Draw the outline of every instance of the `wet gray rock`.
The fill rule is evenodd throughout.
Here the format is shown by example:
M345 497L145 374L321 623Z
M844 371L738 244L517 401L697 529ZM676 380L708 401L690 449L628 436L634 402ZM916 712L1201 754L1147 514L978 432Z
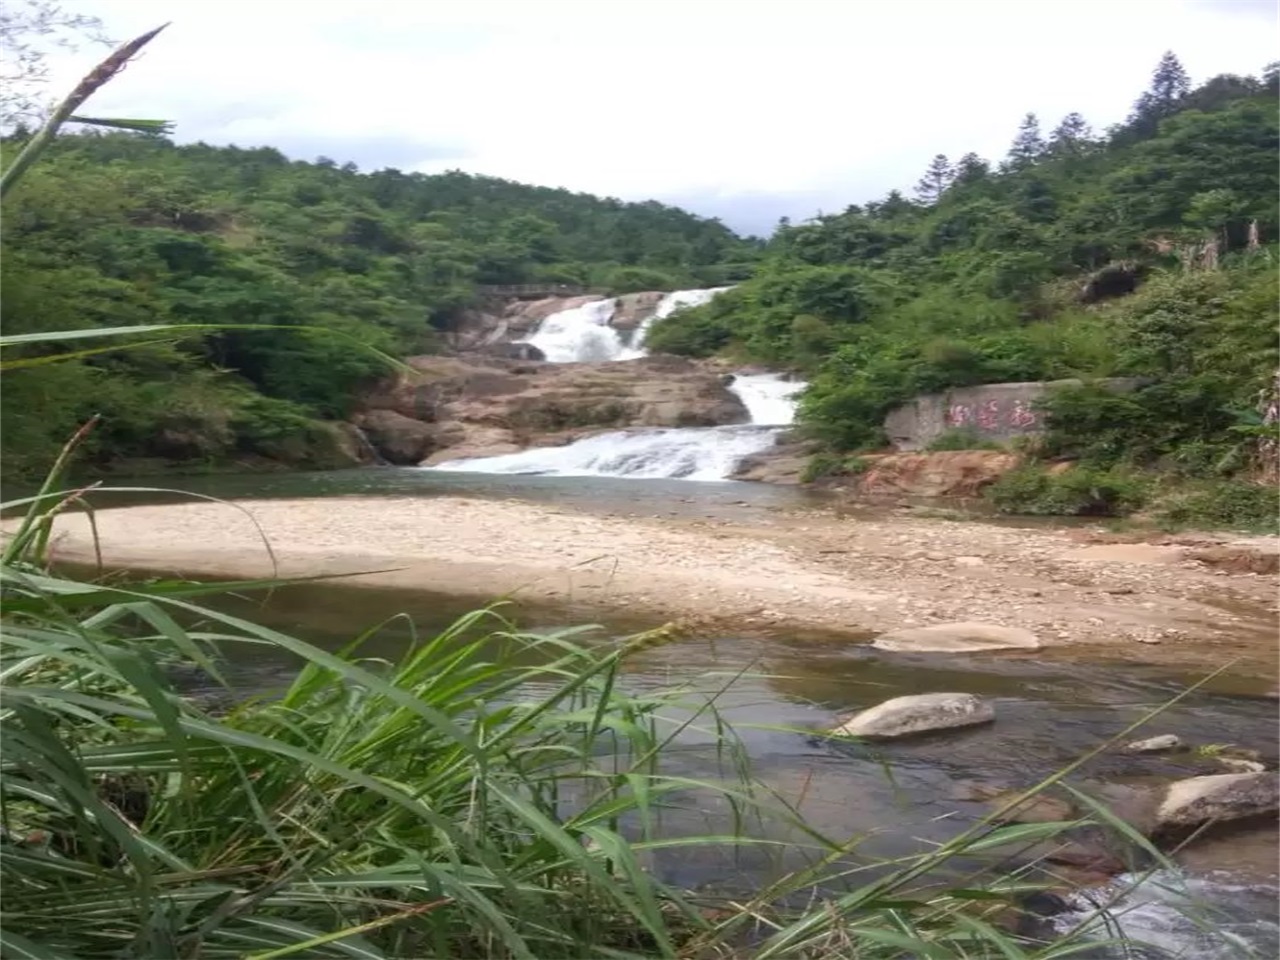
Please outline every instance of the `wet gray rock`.
M964 727L991 722L996 718L991 704L973 695L964 693L933 693L894 698L856 714L831 731L833 735L877 739L890 739L952 728Z
M1166 734L1128 743L1122 748L1124 752L1137 754L1144 753L1164 752L1180 748L1182 744L1180 738L1172 734Z
M1280 812L1280 775L1267 772L1253 772L1199 776L1176 781L1168 786L1156 814L1158 831L1197 826L1210 821L1231 821Z
M1256 760L1240 757L1220 756L1215 758L1220 765L1230 771L1238 773L1253 773L1262 772L1266 769L1264 764Z
M1039 649L1040 643L1035 634L1024 629L977 622L955 622L919 627L911 627L888 632L876 638L872 645L878 649L902 652L971 652L1008 649Z
M546 361L546 355L542 350L533 344L525 342L507 342L493 344L485 347L483 351L486 355L525 361Z

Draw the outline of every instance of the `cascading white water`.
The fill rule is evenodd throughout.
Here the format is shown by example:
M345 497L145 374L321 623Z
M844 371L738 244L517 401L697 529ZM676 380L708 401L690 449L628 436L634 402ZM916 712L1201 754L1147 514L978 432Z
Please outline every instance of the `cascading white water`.
M780 430L794 421L795 396L806 384L785 380L779 374L745 374L736 376L729 388L743 403L750 418L750 425L618 431L596 435L561 447L544 447L496 457L448 461L435 465L438 470L506 474L664 478L710 481L727 479L742 459L772 447ZM616 308L616 300L595 301L548 316L528 342L542 350L549 362L593 362L637 359L646 356L645 339L653 322L673 315L678 309L705 304L729 287L675 291L664 296L653 313L634 332L627 346L610 323Z
M805 382L784 380L780 374L758 374L754 375L738 375L729 387L730 391L737 395L747 409L752 424L779 426L789 425L793 422L796 408L796 397L806 386Z
M548 361L556 363L613 361L637 359L647 355L644 345L645 338L653 322L670 316L679 309L705 304L728 287L676 291L666 294L656 307L654 313L640 324L627 342L611 324L617 305L616 299L599 300L549 315L540 324L536 332L525 341L541 350Z
M510 474L563 476L604 476L638 478L667 478L706 481L725 480L743 458L768 448L774 441L775 430L761 426L741 425L706 428L656 429L610 432L589 437L561 447L536 448L513 454L481 459L448 461L435 466L438 470Z
M551 314L543 320L534 334L526 341L541 350L548 361L557 363L615 361L622 358L625 348L618 331L609 325L616 308L616 299L606 299L587 303L577 307Z
M793 421L795 404L794 396L805 384L785 381L777 373L737 376L729 389L742 399L751 417L751 424L718 427L616 431L589 437L561 447L538 448L496 457L441 462L434 469L506 474L566 476L608 476L638 478L665 478L708 481L726 480L743 458L765 451L774 444L780 429Z

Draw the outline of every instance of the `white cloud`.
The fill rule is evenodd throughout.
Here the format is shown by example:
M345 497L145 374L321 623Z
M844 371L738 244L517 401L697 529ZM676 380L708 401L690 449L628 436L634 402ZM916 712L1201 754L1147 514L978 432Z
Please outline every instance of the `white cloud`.
M101 16L112 35L123 39L172 18L173 25L91 105L97 113L163 117L177 122L178 138L277 146L289 153L432 171L449 167L630 198L674 198L721 213L741 195L745 212L729 221L746 223L752 195L795 196L799 218L813 213L813 199L832 210L912 185L933 153L1002 155L1023 112L1038 111L1047 127L1077 109L1099 128L1122 118L1164 49L1174 49L1197 79L1221 72L1255 72L1272 57L1270 31L1241 29L1242 18L1275 7L1262 0L1088 0L1076 3L927 0L513 0L365 0L361 3L212 0L71 0L66 7ZM59 62L59 81L69 85L96 54L85 51Z

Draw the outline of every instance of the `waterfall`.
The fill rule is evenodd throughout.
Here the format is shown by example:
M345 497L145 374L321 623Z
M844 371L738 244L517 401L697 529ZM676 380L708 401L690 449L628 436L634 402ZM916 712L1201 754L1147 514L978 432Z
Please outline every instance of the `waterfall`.
M706 481L722 480L728 477L741 459L768 448L774 442L774 430L758 426L742 425L727 427L618 431L595 435L561 447L536 448L513 454L481 459L448 461L437 465L436 469L490 473L563 476L604 476L638 478L669 478Z
M585 303L577 307L551 314L543 320L534 334L525 341L541 350L548 361L558 363L611 361L621 359L624 352L624 345L618 332L610 325L617 303L613 298Z
M788 381L778 374L741 374L728 387L741 400L748 413L750 424L702 428L621 430L596 435L559 447L544 447L496 457L446 461L431 468L444 471L561 476L606 476L640 478L673 478L702 481L726 480L744 458L771 448L782 429L794 421L795 397L805 386L804 382ZM664 296L653 313L638 326L626 345L611 324L618 301L610 299L595 301L547 316L527 342L541 349L550 363L632 360L646 356L645 340L652 323L685 308L705 304L729 287L675 291Z
M702 428L651 429L615 431L588 437L565 446L536 448L503 456L442 462L433 469L487 473L562 476L607 476L637 478L666 478L705 481L725 481L744 458L771 448L782 428L793 421L795 405L794 397L806 384L784 381L779 374L738 375L729 388L742 399L751 417L751 424Z
M730 391L737 395L747 409L751 423L775 426L785 426L793 423L796 406L795 396L807 386L804 382L783 380L781 374L738 375L729 387Z
M729 287L676 291L666 294L656 307L654 313L638 326L627 343L611 324L617 305L616 298L594 301L549 315L540 324L536 332L525 341L540 349L548 361L557 363L631 360L646 356L644 341L652 322L668 317L681 308L702 305Z

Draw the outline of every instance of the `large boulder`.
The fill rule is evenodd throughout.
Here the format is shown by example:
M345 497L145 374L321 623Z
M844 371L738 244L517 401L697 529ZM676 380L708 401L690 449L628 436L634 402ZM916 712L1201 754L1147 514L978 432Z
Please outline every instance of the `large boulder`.
M389 463L400 465L417 465L439 444L439 432L434 425L418 421L390 410L375 410L357 417L356 423L363 431L378 454Z
M626 294L618 297L610 325L623 332L633 331L643 323L654 315L659 305L666 295L664 292L649 291Z
M932 693L895 698L863 711L848 719L832 731L832 735L873 739L890 739L939 730L976 725L994 721L995 713L991 704L973 695L964 693Z
M343 421L328 423L327 425L334 439L334 443L344 466L366 465L379 462L382 458L363 431L355 424Z
M448 424L459 429L458 439L449 445L435 452L423 460L420 465L427 468L447 461L494 457L520 452L524 448L515 442L511 431L502 428L482 427L466 427L461 424Z
M815 442L796 439L794 434L786 433L780 435L773 446L763 451L740 460L730 479L790 485L802 483L810 458L818 450ZM731 379L727 383L732 383L732 375L725 374Z
M872 645L878 649L901 652L967 652L1014 649L1036 650L1041 645L1034 633L1024 629L977 622L955 622L919 627L905 628L882 634L874 640Z
M1195 827L1205 823L1238 820L1265 815L1275 815L1280 809L1280 776L1273 772L1257 772L1199 776L1176 781L1168 786L1156 813L1156 831L1167 831Z

